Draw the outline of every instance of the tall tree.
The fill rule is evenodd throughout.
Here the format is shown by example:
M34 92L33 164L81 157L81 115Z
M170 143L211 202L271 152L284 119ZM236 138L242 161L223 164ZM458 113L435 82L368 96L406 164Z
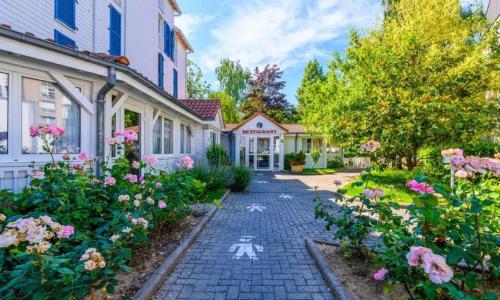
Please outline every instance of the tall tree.
M229 95L223 91L217 91L219 92L214 92L209 95L209 98L213 99L217 99L220 101L222 109L224 121L227 123L239 123L241 120L241 115L238 109L237 109L235 100Z
M489 30L489 25L481 12L463 13L458 0L400 0L392 2L391 8L398 17L386 17L382 26L363 37L353 32L344 59L337 54L330 63L328 72L321 84L307 81L299 96L305 123L329 134L345 146L354 146L371 139L377 139L382 143L385 156L395 162L404 162L409 169L413 169L419 161L417 154L422 147L463 145L491 135L498 128L500 112L499 108L498 35L497 30Z
M208 97L208 95L211 91L210 85L204 80L202 71L195 63L190 60L187 60L186 88L188 97L191 98L203 99Z
M237 107L240 107L245 98L247 87L248 81L250 77L250 72L246 70L240 65L239 61L233 61L227 58L221 60L220 66L216 68L215 72L218 80L220 84L220 91L224 91L225 93L233 98L235 102Z
M255 69L251 79L249 81L247 98L241 110L243 114L247 117L257 112L264 112L279 122L289 122L289 118L292 113L292 106L287 102L285 94L281 92L287 83L281 80L283 73L277 65L266 65L264 69L260 70L257 66Z

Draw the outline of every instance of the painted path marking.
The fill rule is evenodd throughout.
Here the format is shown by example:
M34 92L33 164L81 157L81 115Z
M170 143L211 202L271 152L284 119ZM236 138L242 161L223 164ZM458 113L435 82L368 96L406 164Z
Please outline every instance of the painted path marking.
M235 252L235 253L232 258L238 260L244 256L244 254L248 256L250 260L258 260L256 253L254 250L254 247L257 252L263 252L263 246L251 243L251 240L255 237L253 236L244 236L239 239L239 243L234 244L230 247L229 252Z
M256 211L261 212L266 209L266 207L260 204L258 204L252 203L251 206L247 206L247 209L251 212L252 212Z
M279 198L284 199L291 199L294 197L288 194L281 194L280 193Z

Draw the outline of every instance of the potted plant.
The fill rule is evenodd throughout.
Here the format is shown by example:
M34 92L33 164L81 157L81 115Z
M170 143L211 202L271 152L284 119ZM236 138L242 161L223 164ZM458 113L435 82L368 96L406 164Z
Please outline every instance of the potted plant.
M302 173L306 160L306 155L301 151L297 153L290 159L291 171L293 173Z

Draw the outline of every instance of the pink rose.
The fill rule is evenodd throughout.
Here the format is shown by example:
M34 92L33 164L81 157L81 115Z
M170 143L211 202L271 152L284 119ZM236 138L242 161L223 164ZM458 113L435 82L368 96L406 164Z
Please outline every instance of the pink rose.
M463 156L463 150L461 149L446 149L441 151L442 156L446 158L448 157L459 156Z
M181 163L182 168L187 169L192 169L193 167L194 162L190 156L184 156L180 158L182 163L182 165Z
M42 171L36 170L38 171L34 171L31 175L32 178L37 179L42 179L44 176L44 172Z
M412 266L420 266L423 264L424 256L427 256L433 254L432 250L428 248L419 246L412 246L406 256L409 265Z
M388 273L388 270L386 268L382 268L376 272L373 277L374 279L378 281L383 280Z
M85 152L80 152L78 156L79 160L83 160L84 161L88 160L88 154Z
M363 194L367 199L371 199L380 198L384 196L384 194L383 190L376 188L378 189L372 189L366 188L368 189L363 190Z
M123 137L125 138L125 142L130 143L138 140L138 134L134 131L130 129L126 129L126 130L120 132L116 132L115 135L115 136L119 137Z
M110 186L115 185L116 183L116 179L113 177L107 177L105 180L105 185Z
M157 164L158 160L157 157L153 156L144 156L144 157L143 161L150 165L154 165Z
M64 130L56 125L57 124L50 124L49 127L49 133L55 136L62 136L64 134Z
M74 234L74 227L69 225L65 226L63 226L62 229L57 232L57 237L61 239L62 238L68 238L72 235Z
M39 132L38 134L39 126L37 125L34 125L30 126L29 132L31 137L34 137L38 136Z
M165 201L161 200L159 201L158 202L158 206L161 210L162 209L166 208L167 205Z
M132 168L137 169L141 168L140 167L140 163L137 161L133 161L132 166Z
M121 141L119 139L108 137L106 140L107 144L110 145L117 145L121 144Z
M126 175L125 179L132 183L137 183L138 181L138 179L137 175L131 174L130 173Z
M466 178L468 177L468 173L464 170L459 170L455 173L455 177L456 176L460 178Z
M155 186L158 188L161 188L162 187L162 183L160 182L156 182Z
M421 194L431 194L435 192L433 188L429 185L424 182L420 182L420 183L415 180L411 180L405 184L405 186L416 192L420 193Z
M379 148L381 147L381 144L374 140L371 140L361 146L361 149L370 152L374 152Z
M423 265L424 271L429 275L429 279L434 283L439 284L443 283L448 282L453 278L453 272L451 268L447 265L445 260L442 256L435 254L430 254L423 257L424 264Z

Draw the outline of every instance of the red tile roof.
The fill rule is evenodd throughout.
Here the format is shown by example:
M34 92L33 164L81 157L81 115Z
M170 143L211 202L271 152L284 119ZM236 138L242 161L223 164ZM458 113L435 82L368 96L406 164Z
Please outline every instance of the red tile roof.
M220 107L220 100L198 99L181 99L180 101L198 114L205 120L215 120L218 111Z
M305 126L301 124L284 124L278 123L264 113L257 113L255 114L249 118L245 119L245 120L238 124L226 124L226 131L234 131L234 130L239 128L245 123L257 116L260 115L265 117L274 123L278 126L281 127L287 131L287 133L307 133Z
M226 124L225 129L226 127L226 131L231 131L239 125L237 124Z
M289 131L287 132L290 133L306 133L306 129L304 125L300 124L280 124Z

